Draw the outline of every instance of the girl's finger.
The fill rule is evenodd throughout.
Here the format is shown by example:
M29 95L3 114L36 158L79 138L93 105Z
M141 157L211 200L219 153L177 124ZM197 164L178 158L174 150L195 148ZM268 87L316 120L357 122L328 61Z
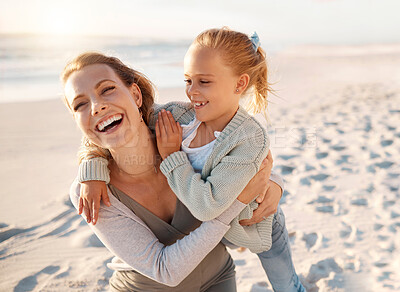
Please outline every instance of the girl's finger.
M97 221L98 217L99 209L100 205L100 201L99 200L95 200L94 202L93 200L92 209L93 210L92 217L92 224L95 225Z
M261 164L260 169L261 170L268 166L269 162L268 157L264 159Z
M178 130L179 135L182 137L183 134L181 124L180 126L179 122L176 122Z
M162 118L164 123L165 131L166 129L166 134L173 133L173 132L169 119L168 115L167 115L166 111L163 110L162 113Z
M107 190L103 190L102 193L102 199L105 205L109 207L111 206L111 203L108 195Z
M164 120L161 111L159 114L158 120L160 133L161 138L166 137L167 133L166 132Z
M83 200L80 196L78 206L78 214L81 215L83 210Z
M89 204L85 199L84 204L84 212L86 219L87 223L90 223L91 222L91 218Z
M155 128L157 141L160 140L161 136L159 124L159 120L157 120L156 123Z
M178 133L178 129L174 118L171 112L167 111L167 115L169 120L169 122L171 126L173 133Z

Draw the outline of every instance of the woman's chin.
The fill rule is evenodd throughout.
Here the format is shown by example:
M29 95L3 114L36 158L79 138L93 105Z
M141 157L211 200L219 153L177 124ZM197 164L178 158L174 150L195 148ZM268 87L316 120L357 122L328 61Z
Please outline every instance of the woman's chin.
M108 149L117 149L123 147L127 144L127 141L125 141L124 137L107 137L107 139L102 139L101 144L102 145L101 147Z

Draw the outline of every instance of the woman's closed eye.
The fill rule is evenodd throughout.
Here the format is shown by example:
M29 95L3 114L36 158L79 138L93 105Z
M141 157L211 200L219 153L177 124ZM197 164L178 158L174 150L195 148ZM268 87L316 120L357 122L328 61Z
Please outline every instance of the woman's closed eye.
M189 85L190 85L192 81L189 79L184 79L184 82Z
M74 111L76 111L81 107L87 104L86 100L85 102L81 102L79 103L75 106L74 107Z
M101 90L101 94L109 93L113 91L115 88L115 86L108 86Z

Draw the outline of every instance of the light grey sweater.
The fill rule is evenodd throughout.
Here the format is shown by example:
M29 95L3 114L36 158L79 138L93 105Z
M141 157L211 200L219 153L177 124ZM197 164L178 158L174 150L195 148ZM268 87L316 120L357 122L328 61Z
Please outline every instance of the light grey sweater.
M216 139L212 152L205 162L201 174L195 172L185 152L179 151L173 153L163 160L160 166L161 170L166 177L171 188L182 202L198 220L205 221L215 218L228 208L258 171L262 161L267 156L270 143L266 131L255 118L249 115L245 109L239 107L238 111ZM259 206L253 200L231 223L231 228L224 237L235 245L249 248L253 252L258 253L270 249L272 242L272 225L273 215L259 223L249 226L240 226L239 220L251 218L254 210ZM193 120L195 116L195 111L191 109L190 104L181 104L180 107L175 106L172 112L176 117L179 108L182 113L178 121L185 117Z
M269 148L269 140L265 129L240 106L238 111L216 140L213 151L204 166L201 174L196 173L193 169L187 156L183 151L176 152L167 157L161 164L161 170L167 178L170 186L177 196L196 218L202 221L214 219L230 206L254 175L258 172L261 162L267 155ZM272 242L271 236L273 215L259 223L251 226L240 226L239 220L251 218L254 209L258 207L257 202L251 202L231 223L231 228L224 237L235 245L249 248L253 252L257 253L270 249ZM164 105L155 105L154 112L149 122L149 128L154 129L157 113L162 109L169 110L180 124L187 124L195 118L195 112L189 103L172 102ZM108 180L103 175L108 175L107 166L105 160L96 158L83 162L80 167L79 176L79 181L94 180ZM283 181L278 175L272 174L270 178L283 188Z
M223 213L216 219L204 222L188 235L169 246L164 246L156 237L147 225L128 208L116 198L112 194L108 188L108 193L112 206L108 207L101 203L98 222L95 226L88 224L104 245L116 256L108 266L115 270L134 270L160 283L174 287L187 277L212 249L220 242L226 231L230 228L229 224L243 209L245 205L237 200ZM70 187L70 199L77 210L80 193L80 185L76 179Z

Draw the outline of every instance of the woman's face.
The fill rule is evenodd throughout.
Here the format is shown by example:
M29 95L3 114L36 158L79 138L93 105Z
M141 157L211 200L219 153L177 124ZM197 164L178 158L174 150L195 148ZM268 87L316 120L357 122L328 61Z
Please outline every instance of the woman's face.
M104 64L95 64L87 66L80 70L72 73L65 84L65 96L79 127L85 136L92 142L101 147L109 149L125 146L135 146L139 135L137 135L141 118L138 109L141 106L142 98L138 85L134 84L128 89L115 72L108 66Z

